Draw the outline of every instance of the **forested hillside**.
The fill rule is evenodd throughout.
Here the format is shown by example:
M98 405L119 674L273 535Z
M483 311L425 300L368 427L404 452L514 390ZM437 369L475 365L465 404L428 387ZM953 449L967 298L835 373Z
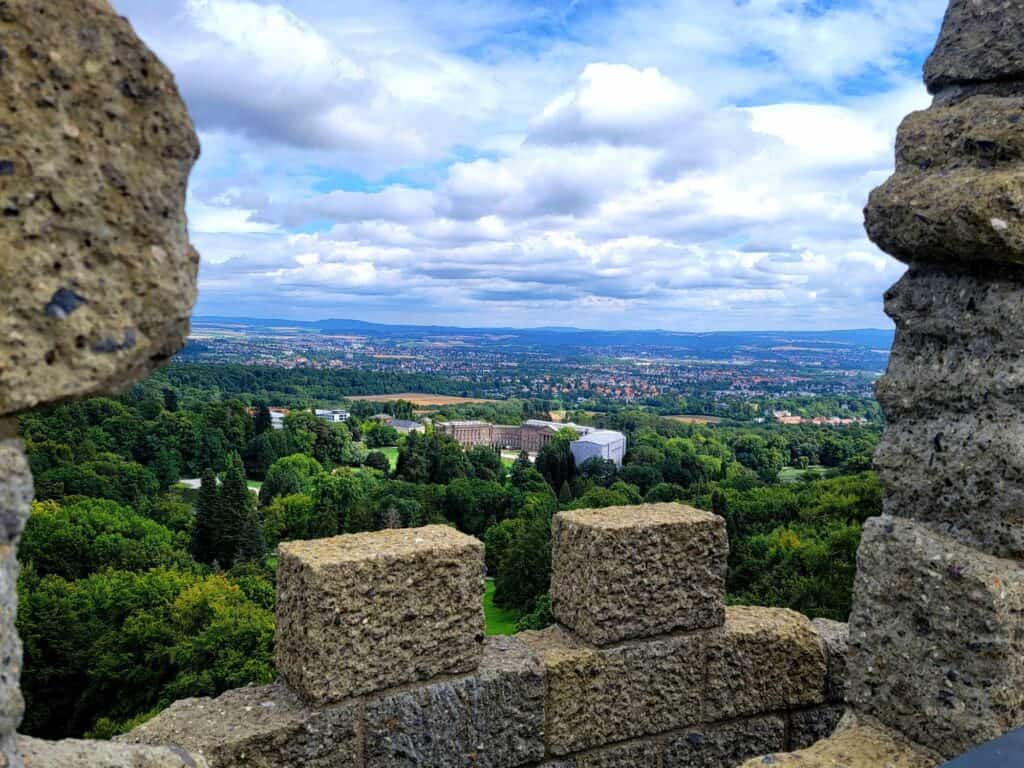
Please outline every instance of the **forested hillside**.
M568 446L571 433L559 435L535 459L503 457L488 448L465 449L433 430L405 437L368 419L384 404L351 403L354 418L347 424L327 424L297 407L284 419L284 429L271 429L268 404L310 405L343 403L342 391L313 383L306 372L193 366L170 369L117 399L99 398L22 416L19 423L37 482L37 499L22 542L19 626L26 648L23 688L28 704L24 732L50 737L115 734L173 701L273 679L274 549L279 541L429 523L447 523L484 540L496 605L526 628L549 622L550 524L558 510L677 500L715 511L727 519L731 548L729 590L733 601L788 606L814 616L846 618L861 521L880 512L880 487L868 468L879 430L867 427L696 425L670 420L640 409L566 414L577 421L622 430L630 440L624 467L593 459L577 467ZM543 400L441 408L434 417L481 416L508 423L546 414ZM390 410L412 416L409 403L390 403Z

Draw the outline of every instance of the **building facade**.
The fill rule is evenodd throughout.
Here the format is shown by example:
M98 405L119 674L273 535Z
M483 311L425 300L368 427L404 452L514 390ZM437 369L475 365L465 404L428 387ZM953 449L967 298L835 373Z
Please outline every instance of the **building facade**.
M609 430L601 430L580 425L539 420L528 420L518 426L496 425L481 421L461 421L439 422L434 426L436 430L453 438L464 447L485 446L498 450L524 450L530 454L536 454L553 439L562 428L573 428L581 437L572 443L572 451L578 465L589 458L597 457L613 461L621 466L626 450L626 437L621 433Z

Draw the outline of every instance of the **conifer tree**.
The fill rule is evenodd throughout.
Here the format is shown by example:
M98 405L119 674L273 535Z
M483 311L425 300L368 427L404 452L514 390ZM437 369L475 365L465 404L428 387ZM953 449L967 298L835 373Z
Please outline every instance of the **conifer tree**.
M207 467L202 474L201 483L196 504L196 514L191 547L193 558L199 562L210 564L216 559L217 544L216 539L216 532L220 507L219 491L216 477L212 470Z
M256 559L264 553L255 499L248 487L240 454L236 452L232 456L223 476L220 490L219 541L218 560L224 568L231 567L237 559Z

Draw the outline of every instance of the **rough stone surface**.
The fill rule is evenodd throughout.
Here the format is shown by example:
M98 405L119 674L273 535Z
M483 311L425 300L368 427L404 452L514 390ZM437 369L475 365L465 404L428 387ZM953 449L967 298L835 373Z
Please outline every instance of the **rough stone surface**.
M0 282L5 292L0 321L0 415L71 397L118 390L162 364L183 345L195 296L198 256L188 243L184 206L188 174L198 154L198 141L171 75L104 0L5 0L0 6L0 73L4 84L0 101Z
M723 622L728 540L723 518L679 504L654 504L637 506L563 512L555 517L553 525L553 567L551 583L552 611L556 618L588 641L601 645L672 632L720 626Z
M657 734L701 722L701 703L703 696L707 639L701 635L679 635L600 649L588 646L557 626L538 632L522 632L519 636L542 660L547 672L546 739L549 751L556 755L564 755L638 737Z
M58 742L49 742L18 735L17 742L25 768L209 768L202 756L190 755L182 750L174 748L116 744L100 741L67 740Z
M275 768L286 765L305 766L312 768L344 768L357 765L359 708L356 704L349 703L319 710L308 708L282 684L253 686L230 691L214 699L204 698L179 700L155 718L114 740L130 744L171 745L204 757L212 768Z
M763 768L770 765L779 768L935 768L941 761L938 755L910 742L898 733L868 720L848 715L841 724L835 735L828 739L817 743L808 749L787 754L774 754L754 758L742 764L739 768Z
M822 703L825 699L827 667L823 643L807 618L791 610L740 606L727 608L725 628L708 647L707 673L704 691L704 721L714 721Z
M484 622L482 606L484 587L484 558L482 542L443 525L412 529L397 529L311 541L286 542L279 547L276 649L277 668L287 682L308 701L321 704L441 675L469 672L477 667L483 651Z
M3 438L0 442L0 659L4 660L0 668L0 758L7 768L20 768L14 735L24 713L24 700L19 688L22 663L22 645L15 626L17 614L17 583L19 566L16 555L17 543L29 514L31 501L34 495L32 478L21 440Z
M1019 124L1024 98L977 95L961 101L935 105L926 111L913 113L903 121L896 141L897 173L871 194L865 213L868 234L880 248L907 263L943 263L953 265L1024 263L1024 176L1021 172L1024 132Z
M953 0L948 8L936 48L925 63L924 71L926 84L933 93L951 85L984 81L999 81L1024 78L1024 49L1020 44L1024 36L1024 3L1019 0Z
M575 759L575 768L660 768L662 764L662 755L663 749L661 743L656 741L638 741L593 751L579 755Z
M877 384L877 395L890 421L874 461L886 490L885 512L919 519L962 542L999 556L1024 557L1024 433L1016 418L1024 402L1024 275L1008 268L985 274L944 271L933 267L912 269L887 293L886 310L897 324L897 334L887 373Z
M842 719L846 711L844 706L833 704L806 710L795 711L789 714L789 750L799 750L807 748L819 741L831 736Z
M816 619L811 622L814 630L818 633L825 645L826 651L828 673L826 691L826 700L833 703L841 703L845 701L846 680L848 672L848 653L849 631L848 624L824 619Z
M786 721L780 716L768 716L692 730L684 735L674 737L669 740L665 754L664 768L732 768L751 756L780 751L786 748Z
M858 557L858 567L850 629L850 669L847 698L858 712L869 714L949 758L1024 723L1024 563L985 555L910 520L885 517L867 521Z
M395 768L423 766L478 766L482 768L508 768L538 762L544 758L544 708L545 686L542 666L526 645L515 638L488 639L480 669L469 677L420 686L384 696L366 703L366 736L365 767L370 768Z

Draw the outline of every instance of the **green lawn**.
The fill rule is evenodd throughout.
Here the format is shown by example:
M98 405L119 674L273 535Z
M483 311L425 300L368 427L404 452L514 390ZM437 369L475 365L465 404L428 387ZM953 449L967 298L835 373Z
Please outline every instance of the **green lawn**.
M516 624L520 616L520 612L513 609L504 609L493 605L494 585L493 579L486 579L484 602L485 620L485 630L487 635L510 635L515 633Z
M259 491L262 485L262 481L252 480L247 480L248 487L252 490Z
M803 470L792 467L786 467L781 470L779 476L779 482L787 484L799 482L805 473L820 477L825 475L829 469L821 465L810 465L807 470Z
M391 446L393 447L387 447L372 449L385 454L390 462L391 471L396 470L398 459L398 447Z

